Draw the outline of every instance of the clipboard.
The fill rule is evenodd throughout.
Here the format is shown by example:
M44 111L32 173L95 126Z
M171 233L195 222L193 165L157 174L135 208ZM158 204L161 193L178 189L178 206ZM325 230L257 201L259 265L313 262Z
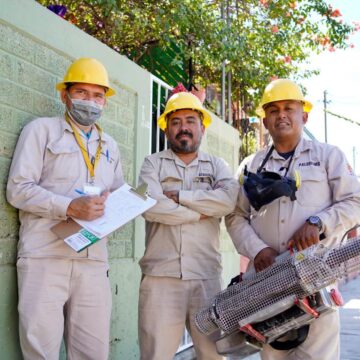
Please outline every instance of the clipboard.
M96 236L81 226L71 218L67 218L69 219L62 221L51 228L51 231L60 238L64 240L64 242L72 248L77 252L80 252L101 239Z
M78 252L79 252L103 238L143 213L156 204L157 201L146 195L147 191L147 184L143 184L135 189L125 183L121 187L110 194L105 204L105 214L101 217L92 221L88 221L70 218L57 224L51 228L52 232L60 238L64 239L64 242Z

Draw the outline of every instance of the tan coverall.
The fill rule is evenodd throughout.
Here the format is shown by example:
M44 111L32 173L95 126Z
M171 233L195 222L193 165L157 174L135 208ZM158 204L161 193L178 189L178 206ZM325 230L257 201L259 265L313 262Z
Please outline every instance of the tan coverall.
M108 269L106 239L101 240L78 254L51 231L51 227L66 218L66 211L72 199L79 196L74 189L81 189L89 179L88 171L70 125L62 118L37 118L25 126L18 140L10 170L7 188L7 200L15 207L19 209L20 227L17 264L19 297L19 327L21 347L25 360L53 360L58 359L63 332L69 359L107 359L108 355L111 306L111 292L107 273ZM113 190L119 187L123 182L119 151L116 142L109 136L103 133L101 157L95 172L95 184L103 190ZM97 130L93 129L89 139L81 133L91 158L97 151L99 136Z
M222 359L216 352L214 343L196 329L193 318L196 311L205 306L221 289L221 257L219 249L220 218L232 211L235 205L238 189L237 183L232 178L230 170L221 159L202 152L187 166L170 149L165 151L148 156L143 163L140 174L140 183L148 183L150 195L159 202L144 214L146 221L146 248L144 256L140 261L143 277L140 287L139 308L139 341L142 360L171 360L177 349L186 326L192 337L198 360ZM166 197L162 191L179 190L179 204ZM200 221L200 214L208 215L206 219Z
M344 155L337 147L315 141L301 139L295 151L288 175L292 174L294 170L299 170L301 178L301 184L296 193L296 200L292 201L287 197L278 198L269 204L263 206L257 211L251 207L243 188L240 189L237 205L234 212L226 217L227 228L239 253L248 257L251 265L256 255L266 247L270 247L281 253L287 250L287 243L296 230L301 227L309 216L316 215L322 220L325 237L324 244L331 247L338 243L345 232L360 220L360 185ZM304 343L288 352L275 350L266 344L262 353L262 359L281 359L332 360L339 359L339 324L338 313L334 312L323 316L311 323L308 336ZM283 176L290 159L284 160L275 149L263 169L267 171L277 172ZM249 159L248 170L255 173L270 148L266 148Z

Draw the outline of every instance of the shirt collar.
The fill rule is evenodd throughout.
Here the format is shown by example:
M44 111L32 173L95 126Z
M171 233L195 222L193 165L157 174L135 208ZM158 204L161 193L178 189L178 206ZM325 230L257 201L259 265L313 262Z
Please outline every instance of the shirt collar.
M177 165L186 166L188 166L197 165L199 161L206 161L211 162L210 155L204 152L200 151L199 151L197 156L190 164L186 165L171 149L168 149L163 151L160 154L160 158L162 158L174 160Z
M79 131L79 132L83 138L90 142L94 141L98 141L99 137L98 131L97 130L95 126L93 126L90 138L87 138L85 134L81 131ZM63 117L63 121L61 123L61 129L63 134L66 131L68 131L72 133L73 131L71 127ZM110 138L107 134L103 132L102 135L102 142L106 143L107 142L108 142Z
M301 153L306 151L312 148L312 140L308 140L303 138L305 137L301 137L299 142L295 149L294 155L294 159L295 158L299 157ZM270 157L271 158L277 159L281 159L283 160L284 158L280 156L276 150L275 148ZM265 149L265 155L270 150L270 146Z

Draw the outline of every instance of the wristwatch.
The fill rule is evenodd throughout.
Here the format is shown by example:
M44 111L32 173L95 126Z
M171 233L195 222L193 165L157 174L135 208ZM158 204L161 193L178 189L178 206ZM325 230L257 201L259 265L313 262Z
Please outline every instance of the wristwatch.
M318 227L320 234L322 231L323 227L321 219L317 216L310 216L306 221L308 224L313 225Z

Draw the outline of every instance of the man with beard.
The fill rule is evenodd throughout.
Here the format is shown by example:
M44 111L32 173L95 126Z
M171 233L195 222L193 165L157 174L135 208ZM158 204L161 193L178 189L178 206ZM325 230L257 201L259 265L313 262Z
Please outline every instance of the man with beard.
M101 129L96 122L100 117L107 98L115 93L109 86L107 71L98 60L82 57L71 64L63 80L56 87L66 108L63 116L50 118L46 117L35 119L25 126L18 141L11 166L7 188L7 200L19 210L20 230L17 265L19 300L19 328L21 349L25 360L58 359L63 335L68 359L108 360L111 307L111 294L108 273L108 262L105 238L78 253L52 232L50 228L69 217L87 220L93 220L103 215L108 191L116 190L123 182L119 151L116 142Z
M164 113L158 118L158 126L165 131L170 149L149 156L145 159L140 172L140 183L148 183L149 195L157 200L157 204L144 214L146 221L146 251L140 262L143 275L140 287L139 304L139 339L141 360L171 360L176 352L186 327L192 338L198 360L210 360L221 359L217 352L214 344L197 330L194 321L194 314L221 290L221 256L219 250L220 219L233 210L239 186L232 179L231 171L223 160L200 151L199 148L205 129L211 122L211 114L205 110L197 97L190 93L181 92L172 96L167 102Z

